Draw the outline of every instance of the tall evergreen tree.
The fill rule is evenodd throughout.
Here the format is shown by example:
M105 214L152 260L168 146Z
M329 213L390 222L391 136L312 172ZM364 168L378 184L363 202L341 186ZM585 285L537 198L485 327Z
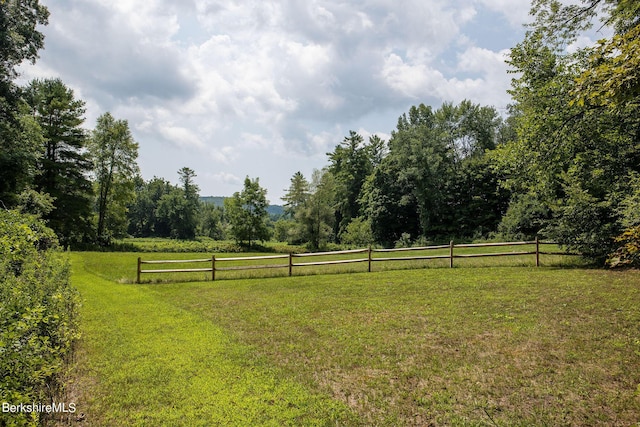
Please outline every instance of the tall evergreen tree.
M310 190L308 182L302 173L298 170L291 179L291 183L287 192L281 199L285 202L284 207L285 215L290 218L295 217L296 212L305 202L308 199Z
M333 152L328 153L329 161L328 171L335 177L336 190L336 218L334 234L338 237L346 228L351 220L359 216L361 208L359 198L362 187L366 179L373 170L373 166L368 154L368 150L364 143L364 137L351 130L349 136L336 146Z
M178 173L181 181L184 200L184 208L182 214L182 219L178 225L178 237L182 239L195 239L199 219L198 216L200 203L199 202L199 189L193 180L196 176L195 172L191 169L187 167L183 167Z
M44 138L41 155L38 164L38 172L34 181L34 189L54 197L54 209L45 217L49 222L49 226L58 234L61 243L65 244L79 241L91 234L92 198L92 185L88 178L92 165L86 151L87 137L81 126L84 121L84 101L74 99L74 93L59 79L33 80L25 90L25 98L31 108L31 112L39 124Z
M310 186L311 194L296 213L296 220L300 228L300 235L304 241L307 241L310 249L315 250L320 249L331 240L335 218L335 206L334 208L336 186L334 176L325 169L323 170L314 170Z

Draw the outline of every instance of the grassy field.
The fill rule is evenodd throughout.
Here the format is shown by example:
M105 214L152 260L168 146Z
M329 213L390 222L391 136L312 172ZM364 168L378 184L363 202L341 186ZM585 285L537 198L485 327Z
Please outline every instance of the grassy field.
M464 268L431 268L262 278L197 282L198 277L186 277L183 282L134 285L136 254L72 253L73 281L83 296L83 338L79 346L71 392L88 425L476 425L480 426L545 425L638 425L640 415L640 271L614 272L583 268L560 257L544 257L542 268L531 267L533 257L494 258L458 261ZM144 254L150 259L168 254ZM360 264L342 268L361 269Z

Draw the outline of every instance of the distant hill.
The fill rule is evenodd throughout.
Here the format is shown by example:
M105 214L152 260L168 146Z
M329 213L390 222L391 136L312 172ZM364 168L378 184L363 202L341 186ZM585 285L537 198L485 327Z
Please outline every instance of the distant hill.
M223 207L225 197L217 196L204 196L206 197L201 196L200 199L201 202L209 204L213 204L217 206Z
M224 207L224 199L227 197L217 196L201 196L200 199L203 203L213 204L216 206ZM270 205L267 207L267 211L270 217L281 217L284 213L284 207L280 205Z

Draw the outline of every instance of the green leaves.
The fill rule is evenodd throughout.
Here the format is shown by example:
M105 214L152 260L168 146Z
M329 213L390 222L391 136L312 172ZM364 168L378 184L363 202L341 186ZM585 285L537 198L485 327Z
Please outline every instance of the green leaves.
M112 237L118 237L124 234L127 228L126 207L135 199L134 186L134 179L139 171L136 160L138 155L138 145L134 140L131 134L126 120L117 120L108 112L99 117L89 145L89 151L94 162L95 186L98 199L96 209L98 214L97 227L97 237L101 243L108 244Z
M54 232L33 216L21 214L16 211L0 210L0 373L0 401L16 403L50 402L56 392L57 376L61 373L64 359L69 355L72 343L78 337L77 312L79 301L77 293L69 284L70 271L66 257L54 250L56 239ZM37 425L37 414L31 421L24 415L0 413L0 425Z
M615 113L624 113L625 107L638 108L638 100L640 96L640 25L637 25L623 34L618 34L609 39L600 40L592 50L587 67L576 79L577 85L573 93L574 98L571 102L581 106L604 107Z
M268 215L266 209L268 204L266 198L266 190L259 186L259 179L251 180L248 176L245 178L243 191L234 193L233 197L225 199L224 204L227 218L231 226L231 233L236 240L241 243L247 241L251 247L252 242L256 240L266 241L270 236L270 232L266 225L265 221Z
M637 142L640 122L638 71L640 67L640 9L635 2L604 0L586 0L579 4L565 6L555 0L538 0L533 4L536 19L525 39L512 49L509 63L520 76L513 80L511 92L514 99L516 137L492 156L505 178L504 184L515 193L510 209L501 226L501 231L526 229L525 221L535 221L537 229L568 247L601 262L615 247L613 238L622 232L621 209L634 191L633 178L640 170L640 146ZM592 46L569 53L566 48L589 27L598 14L603 15L605 23L615 26L617 34ZM537 200L541 207L536 208L523 202L529 199Z

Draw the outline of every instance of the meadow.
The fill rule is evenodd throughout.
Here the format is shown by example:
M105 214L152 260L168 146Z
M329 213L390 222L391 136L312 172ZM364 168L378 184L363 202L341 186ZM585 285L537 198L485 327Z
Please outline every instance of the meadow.
M544 256L542 268L532 267L532 256L459 260L452 270L435 261L419 264L397 264L368 273L358 264L308 270L292 277L242 277L256 272L226 272L222 280L204 281L203 274L162 275L134 285L138 253L72 253L73 282L82 296L82 338L78 345L67 398L75 400L86 425L341 425L348 426L381 425L510 425L636 425L640 420L640 272L590 269L571 257ZM147 259L198 258L197 254L153 254L141 254Z

